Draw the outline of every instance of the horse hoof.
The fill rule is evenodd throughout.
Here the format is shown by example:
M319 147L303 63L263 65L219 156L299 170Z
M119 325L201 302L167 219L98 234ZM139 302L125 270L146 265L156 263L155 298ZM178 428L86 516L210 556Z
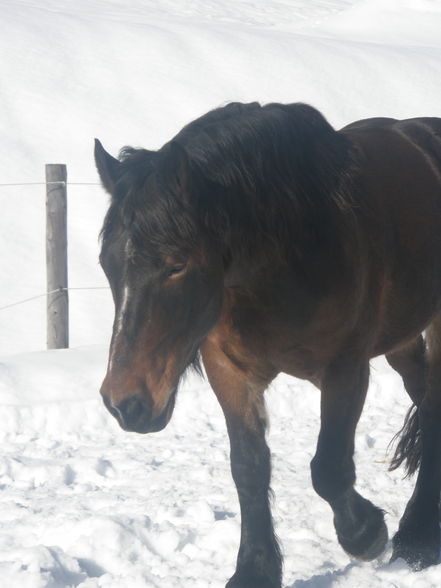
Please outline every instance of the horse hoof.
M370 514L366 519L363 525L357 528L352 535L345 535L337 533L339 543L350 556L363 561L370 561L380 556L384 550L388 539L388 534L387 527L384 521L384 516L382 510L369 503L372 510Z
M267 577L265 578L261 576L256 574L250 573L243 574L239 572L236 572L226 585L226 588L282 588L281 580L273 580Z
M440 554L440 543L439 532L429 541L416 538L403 530L399 530L395 535L393 539L393 552L390 560L390 564L401 557L413 571L419 571L430 566L438 563Z
M227 583L226 588L281 588L282 585L269 582L266 580L261 581L252 579L248 581L244 581L240 580L237 581L232 579L233 583L231 580Z

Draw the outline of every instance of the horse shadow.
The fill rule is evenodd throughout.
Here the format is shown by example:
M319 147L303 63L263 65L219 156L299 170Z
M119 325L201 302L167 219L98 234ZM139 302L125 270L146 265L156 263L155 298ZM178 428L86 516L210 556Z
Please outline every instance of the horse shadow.
M299 579L295 580L295 582L285 588L329 588L333 586L335 581L340 577L344 576L353 568L358 566L357 562L351 562L343 568L337 570L329 571L323 574L312 575L310 578L305 580Z

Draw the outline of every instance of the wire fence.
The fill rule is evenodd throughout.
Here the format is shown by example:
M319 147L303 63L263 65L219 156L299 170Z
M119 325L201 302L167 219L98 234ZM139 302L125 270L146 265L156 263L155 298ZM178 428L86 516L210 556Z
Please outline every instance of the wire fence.
M59 288L30 297L0 307L0 312L7 309L24 304L31 301L54 294L58 292L77 290L109 290L109 287L101 286L93 286L91 287L75 287Z
M59 292L59 293L73 291L110 290L109 286L84 286L82 287L62 287L50 290L0 306L0 312L6 311L15 307L23 305L35 300L50 296ZM100 182L83 182L57 180L53 181L40 181L18 182L6 182L0 183L0 196L5 195L5 192L1 191L1 188L36 186L41 186L56 185L57 187L78 186L101 186Z

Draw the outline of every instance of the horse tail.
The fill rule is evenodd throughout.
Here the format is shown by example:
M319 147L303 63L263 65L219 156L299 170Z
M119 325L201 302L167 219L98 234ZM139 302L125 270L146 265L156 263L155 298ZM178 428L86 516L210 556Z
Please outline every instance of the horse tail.
M396 447L395 452L389 467L389 471L395 470L405 461L406 478L412 476L418 469L420 464L422 447L421 438L421 432L419 424L418 409L417 405L412 405L406 415L403 426L393 438L390 443L391 445L398 441Z

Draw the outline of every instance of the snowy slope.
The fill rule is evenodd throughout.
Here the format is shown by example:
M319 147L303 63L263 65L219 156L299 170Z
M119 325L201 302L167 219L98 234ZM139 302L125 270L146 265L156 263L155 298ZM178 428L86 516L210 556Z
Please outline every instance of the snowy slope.
M74 0L35 2L31 0L3 0L0 24L0 69L2 112L0 119L1 183L43 181L45 163L66 162L71 182L97 182L92 159L92 138L97 135L114 154L124 144L158 148L186 123L206 111L231 100L302 101L313 103L337 126L371 115L404 117L441 114L439 77L441 44L439 36L440 2L427 0L380 1L302 0L205 2L201 0L157 1L113 2ZM9 187L0 187L2 211L0 230L3 248L10 252L2 260L2 278L15 286L0 291L0 307L44 292L44 186ZM70 285L77 288L106 285L97 264L97 235L107 201L99 186L73 186L69 186L70 226ZM72 345L107 342L112 308L108 292L75 290L71 292ZM0 354L44 347L44 298L0 314ZM397 21L396 34L389 33Z
M72 351L44 352L44 297L3 311L1 307L44 292L44 186L7 186L3 184L43 181L45 162L66 162L71 182L98 182L92 159L92 138L97 135L114 154L124 144L157 148L191 119L230 100L305 101L317 106L336 127L366 116L441 116L441 3L437 0L146 0L3 0L0 24L0 242L2 253L2 288L0 294L0 405L2 452L0 460L0 587L165 588L222 587L233 571L239 535L238 503L229 473L228 448L223 418L206 382L190 378L183 389L171 424L161 433L142 437L121 432L102 406L97 393L104 371L113 307L108 290L72 290L71 299ZM389 567L390 547L380 560L367 564L351 562L336 543L329 507L312 492L308 471L318 430L319 393L302 382L281 375L267 395L272 424L269 436L274 462L275 520L285 553L286 588L437 586L441 567L412 575L400 561ZM386 446L400 425L408 404L398 377L379 359L374 365L367 408L360 423L357 438L358 488L386 511L391 536L412 489L412 482L401 480L402 472L387 473ZM98 233L108 200L99 186L69 185L70 285L74 287L107 286L97 263Z

